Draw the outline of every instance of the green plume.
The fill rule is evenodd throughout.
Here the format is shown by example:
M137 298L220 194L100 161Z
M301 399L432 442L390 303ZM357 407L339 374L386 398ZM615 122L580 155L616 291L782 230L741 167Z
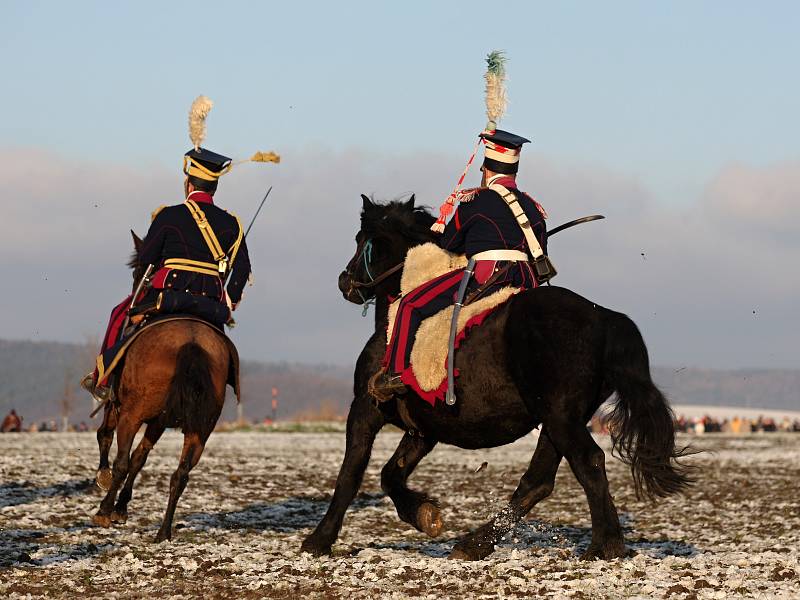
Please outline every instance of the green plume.
M487 71L484 76L486 83L485 93L486 111L488 121L485 129L488 131L495 131L497 123L503 115L505 111L507 103L505 88L504 84L505 80L505 64L507 59L502 51L495 50L489 53L486 59L487 67Z
M494 50L488 54L486 59L487 67L487 72L502 78L505 74L505 66L507 59L504 54L504 51Z

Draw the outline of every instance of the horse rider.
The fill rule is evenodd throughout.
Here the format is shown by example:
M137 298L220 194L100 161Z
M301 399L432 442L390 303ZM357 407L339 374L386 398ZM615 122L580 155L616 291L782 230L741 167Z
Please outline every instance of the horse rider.
M547 277L537 276L535 260L546 259L547 240L544 210L533 198L519 189L516 182L521 146L530 140L505 131L488 128L479 135L485 147L481 187L459 193L460 203L438 240L439 246L450 252L464 254L469 259L475 259L474 273L467 287L467 296L485 296L507 285L527 289L536 287ZM433 279L404 296L400 302L381 371L373 378L371 389L379 400L407 390L406 385L412 377L410 359L416 332L422 321L456 302L456 295L464 274L463 268ZM529 241L525 228L535 235Z
M251 267L242 225L237 217L215 204L214 197L220 177L229 171L232 165L231 159L196 145L184 155L184 190L185 202L172 206L161 207L153 213L149 231L138 249L138 265L154 265L155 270L150 279L150 288L139 298L133 299L136 304L144 305L155 302L161 292L167 290L186 292L222 303L234 311L241 300L244 287L250 277ZM102 353L111 348L120 340L132 301L130 296L112 311L98 361L98 368L83 379L81 385L101 402L108 400L112 395L114 374L102 378ZM227 275L230 280L224 286Z
M5 417L0 425L0 432L4 433L15 432L22 432L22 418L16 413L15 409L11 409L10 413Z

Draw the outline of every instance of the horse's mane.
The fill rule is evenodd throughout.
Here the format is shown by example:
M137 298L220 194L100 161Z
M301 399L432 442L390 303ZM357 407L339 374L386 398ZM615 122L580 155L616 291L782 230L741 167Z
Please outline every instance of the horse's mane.
M134 250L131 254L129 259L127 263L128 268L132 270L136 270L139 266L139 257L138 250Z
M382 234L393 236L399 235L416 243L422 243L430 241L434 238L434 233L429 229L436 220L424 206L414 207L404 201L391 201L385 204L373 204L365 207L361 214L361 229L370 237L380 236Z

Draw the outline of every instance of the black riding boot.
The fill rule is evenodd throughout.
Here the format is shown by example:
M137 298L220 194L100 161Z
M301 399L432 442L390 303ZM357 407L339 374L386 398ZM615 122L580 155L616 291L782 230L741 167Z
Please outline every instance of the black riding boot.
M390 373L385 369L381 369L368 381L368 392L377 403L386 402L396 395L401 395L407 393L408 389L406 385L401 381L400 375L394 375Z

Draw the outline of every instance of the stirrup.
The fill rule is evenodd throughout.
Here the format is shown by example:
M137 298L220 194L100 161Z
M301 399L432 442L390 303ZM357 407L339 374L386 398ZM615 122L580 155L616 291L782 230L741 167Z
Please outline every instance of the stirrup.
M95 387L94 376L94 371L90 371L87 375L82 378L80 382L80 387L93 395Z
M108 386L100 386L96 384L94 377L94 371L87 373L80 382L80 387L89 392L95 401L102 405L113 399L113 382L110 381Z
M391 400L394 396L406 393L408 389L406 385L402 382L399 375L390 375L383 368L369 379L367 390L369 395L378 403L382 403Z
M96 386L92 394L95 400L101 403L105 403L109 401L113 400L114 395L113 390L113 384L108 386Z

